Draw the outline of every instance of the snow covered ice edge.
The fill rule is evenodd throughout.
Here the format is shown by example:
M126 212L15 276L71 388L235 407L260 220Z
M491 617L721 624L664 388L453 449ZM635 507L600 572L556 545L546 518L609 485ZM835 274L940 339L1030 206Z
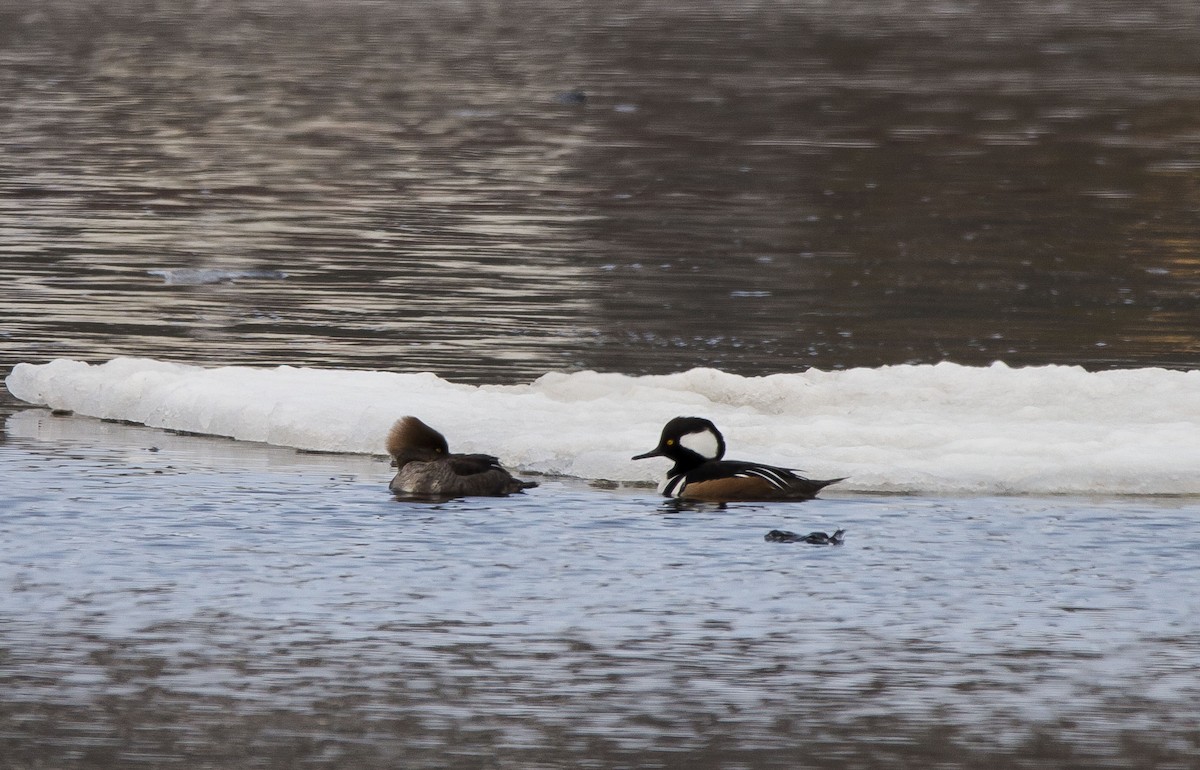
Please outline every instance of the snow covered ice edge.
M797 467L815 477L849 476L835 490L948 494L1200 494L1200 372L1151 368L1090 372L1072 365L1012 368L1000 363L978 368L951 364L891 366L745 377L704 367L672 375L637 376L597 372L549 373L526 385L463 385L429 374L299 368L203 367L147 359L120 358L98 365L63 358L44 364L18 363L5 383L18 400L93 417L131 421L149 426L321 451L380 454L388 427L400 416L413 413L446 434L453 451L496 453L509 466L522 471L624 481L654 481L665 472L665 461L631 462L629 458L654 446L665 420L685 414L709 417L726 434L730 457Z

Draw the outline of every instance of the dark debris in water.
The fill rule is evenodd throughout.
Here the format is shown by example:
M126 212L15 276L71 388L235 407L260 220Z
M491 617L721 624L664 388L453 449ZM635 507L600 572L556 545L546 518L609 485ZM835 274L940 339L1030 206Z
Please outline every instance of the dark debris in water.
M587 102L587 94L582 90L578 89L557 93L554 98L556 102L566 105L585 105Z
M790 543L795 543L799 542L818 545L843 545L845 529L838 529L831 535L824 532L814 532L804 535L782 530L772 530L763 537L767 542Z

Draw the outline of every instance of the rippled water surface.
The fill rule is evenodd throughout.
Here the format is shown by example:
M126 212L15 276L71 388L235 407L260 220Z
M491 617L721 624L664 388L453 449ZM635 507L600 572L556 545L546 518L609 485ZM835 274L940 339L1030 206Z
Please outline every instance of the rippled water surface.
M1195 365L1200 349L1192 316L1200 286L1196 252L1200 14L1193 2L870 2L654 3L312 2L289 0L163 4L137 0L92 5L52 0L34 5L0 1L0 241L5 361L121 354L436 371L462 380L528 379L549 369L592 368L632 373L674 371L702 363L745 374L915 361Z
M183 436L30 410L8 417L0 474L23 482L8 498L0 525L0 567L8 592L0 618L0 724L10 766L152 766L491 767L495 766L786 767L1009 766L1038 759L1056 767L1194 767L1198 717L1200 505L1191 500L961 499L835 497L796 506L748 504L681 510L664 507L649 490L598 488L555 478L521 497L427 505L389 500L385 462ZM803 532L846 528L840 548L767 543L762 536L775 527Z
M0 368L64 355L94 361L132 354L203 364L279 364L433 372L463 382L511 382L582 367L640 375L710 366L742 374L922 362L1197 367L1200 13L1190 0L953 3L936 0L735 3L224 0L0 3ZM1198 516L1195 499L921 498L838 495L803 505L670 510L645 489L605 489L559 478L519 498L415 506L387 498L388 466L378 459L312 455L29 411L0 401L0 765L7 767L1195 767L1200 752ZM768 529L827 530L848 529L840 548L766 543Z

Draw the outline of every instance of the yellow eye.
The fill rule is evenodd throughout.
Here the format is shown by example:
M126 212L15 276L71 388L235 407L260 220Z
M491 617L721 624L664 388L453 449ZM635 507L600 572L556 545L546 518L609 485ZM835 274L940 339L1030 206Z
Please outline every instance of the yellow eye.
M665 443L668 446L672 446L676 443L674 439L667 439Z

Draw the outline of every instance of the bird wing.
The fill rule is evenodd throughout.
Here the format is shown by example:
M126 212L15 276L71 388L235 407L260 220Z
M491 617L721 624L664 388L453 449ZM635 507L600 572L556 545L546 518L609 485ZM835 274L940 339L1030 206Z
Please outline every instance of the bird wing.
M451 469L458 476L469 476L488 472L494 470L502 470L502 467L496 457L483 454L472 454L468 455L453 455L447 458Z

